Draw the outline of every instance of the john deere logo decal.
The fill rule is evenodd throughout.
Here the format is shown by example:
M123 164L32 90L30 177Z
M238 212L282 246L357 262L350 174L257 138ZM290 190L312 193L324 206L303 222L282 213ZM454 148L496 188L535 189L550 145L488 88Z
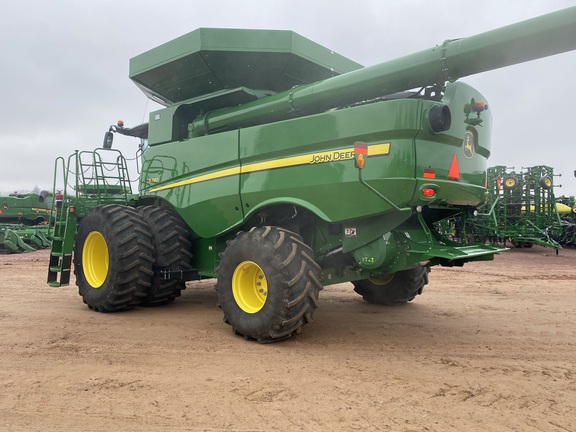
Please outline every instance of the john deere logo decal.
M463 153L466 158L469 159L473 158L474 154L474 135L471 130L467 130L465 133L463 143Z

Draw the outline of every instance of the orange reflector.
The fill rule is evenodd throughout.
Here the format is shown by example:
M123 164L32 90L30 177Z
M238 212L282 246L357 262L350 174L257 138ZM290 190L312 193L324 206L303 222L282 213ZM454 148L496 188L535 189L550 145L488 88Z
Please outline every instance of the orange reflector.
M422 191L422 195L425 197L430 198L434 196L435 194L435 190L432 188L423 188Z
M70 213L74 213L75 212L75 208L74 207L70 207L69 210Z
M460 175L457 157L454 153L448 172L448 178L452 180L458 180L460 179Z
M435 177L435 170L433 169L429 169L425 168L423 174L423 178L434 179Z
M362 169L364 167L365 163L365 156L367 156L368 152L368 147L366 143L360 142L355 142L354 144L355 160L355 164L356 168Z

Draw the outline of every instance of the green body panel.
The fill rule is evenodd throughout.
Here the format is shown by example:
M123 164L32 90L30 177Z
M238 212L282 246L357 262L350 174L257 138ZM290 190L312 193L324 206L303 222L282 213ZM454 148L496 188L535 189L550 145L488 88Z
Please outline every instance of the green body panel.
M160 197L171 203L179 212L197 236L206 238L215 236L240 223L243 219L243 212L241 200L238 194L239 187L238 132L232 131L213 136L209 136L158 146L151 146L145 150L145 160L141 177L141 196L147 196L147 190L153 190L168 184L174 186L157 192L156 196Z
M454 117L451 129L442 134L432 134L424 122L425 113L435 102L403 99L387 101L197 138L147 148L141 179L141 196L153 194L171 203L199 237L214 237L234 228L265 207L281 204L292 204L308 209L326 222L337 223L392 212L402 208L437 203L475 206L483 203L485 196L486 156L490 151L490 115L486 114L480 130L476 131L478 147L470 159L465 157L462 150L464 133L468 127L461 107L472 98L481 99L481 94L463 83L449 84L446 103L453 107ZM389 154L368 156L361 180L354 164L353 151L355 141L366 142L369 147L389 144ZM453 155L457 155L461 177L458 181L447 179ZM436 198L432 201L421 196L419 192L424 185L436 187ZM422 178L425 169L436 169L436 178L432 180Z

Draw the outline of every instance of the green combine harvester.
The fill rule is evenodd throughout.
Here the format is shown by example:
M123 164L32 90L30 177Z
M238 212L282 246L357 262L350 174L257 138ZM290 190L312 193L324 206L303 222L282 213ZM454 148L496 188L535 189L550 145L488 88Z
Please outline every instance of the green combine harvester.
M46 248L51 247L49 223L53 214L53 196L45 191L38 193L28 193L24 194L14 193L7 196L0 196L0 252L16 253L35 250L39 248Z
M47 279L51 287L69 284L72 270L82 299L93 311L108 312L168 303L180 295L186 281L217 277L218 306L235 333L260 342L275 342L299 333L304 325L312 321L322 287L349 281L366 302L388 305L407 303L423 292L432 266L460 266L470 261L489 260L504 248L494 245L453 241L434 228L436 222L460 215L472 215L487 203L487 160L491 152L491 116L485 96L458 78L576 49L576 7L471 37L445 42L427 50L366 68L291 31L199 29L148 51L130 60L130 77L145 94L165 107L151 113L148 123L129 128L119 122L106 133L103 148L57 159L57 181L64 185L57 216ZM115 133L140 138L138 191L132 189L124 156L111 148Z

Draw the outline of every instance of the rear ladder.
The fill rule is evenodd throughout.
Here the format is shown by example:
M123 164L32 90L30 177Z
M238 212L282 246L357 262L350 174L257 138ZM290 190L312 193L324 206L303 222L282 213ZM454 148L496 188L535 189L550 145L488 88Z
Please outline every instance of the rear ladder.
M98 149L93 151L77 151L65 161L62 157L57 158L55 162L53 193L56 198L53 204L56 216L50 220L50 226L53 226L53 238L50 256L47 281L50 286L55 287L69 285L72 265L72 256L78 223L92 208L98 205L115 203L119 204L136 206L137 196L133 194L125 157L118 151L110 149ZM58 179L64 185L61 189L57 189ZM57 179L60 172L62 177Z

